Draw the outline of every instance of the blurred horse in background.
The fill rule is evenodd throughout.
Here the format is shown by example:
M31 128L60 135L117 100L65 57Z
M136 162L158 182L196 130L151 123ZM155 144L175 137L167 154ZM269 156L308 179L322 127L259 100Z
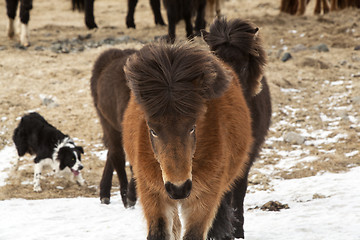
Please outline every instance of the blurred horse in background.
M325 14L329 12L330 11L334 11L342 9L349 7L356 7L360 8L360 1L358 0L330 0L331 2L330 4L328 0L316 0L314 11L314 14L319 14L322 12ZM281 0L281 4L280 9L281 12L288 13L292 15L302 15L305 13L307 4L311 1L309 0Z

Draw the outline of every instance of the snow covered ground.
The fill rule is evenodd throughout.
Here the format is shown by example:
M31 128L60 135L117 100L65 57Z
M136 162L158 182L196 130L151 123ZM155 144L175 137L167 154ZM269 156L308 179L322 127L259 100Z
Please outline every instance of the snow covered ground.
M245 217L245 229L246 239L253 240L273 239L280 240L333 240L360 240L360 167L356 167L345 173L332 174L328 173L306 178L287 180L272 179L273 191L261 191L251 190L245 200L245 209L247 209ZM73 239L95 240L102 239L127 239L134 240L146 239L146 224L139 204L133 209L124 209L119 196L114 196L110 205L101 205L98 198L82 198L34 200L15 199L0 201L0 240L12 240ZM16 155L13 147L6 147L0 153L0 186L5 184L7 173ZM284 209L278 212L269 212L254 208L272 200L289 205L290 209Z

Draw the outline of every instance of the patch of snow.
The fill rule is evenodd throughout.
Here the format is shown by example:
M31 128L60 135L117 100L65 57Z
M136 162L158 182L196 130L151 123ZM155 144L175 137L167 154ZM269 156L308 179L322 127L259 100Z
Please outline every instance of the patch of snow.
M345 84L344 83L344 81L340 80L338 81L330 82L332 83L329 85L333 86L337 86Z
M99 160L106 161L107 157L107 154L108 150L104 150L100 151L95 151L91 153L94 154Z
M15 162L18 156L16 151L15 146L5 146L0 152L0 187L6 185L6 180L8 177L8 173L11 168Z
M355 156L359 154L359 151L357 150L347 153L345 153L346 158L347 157L351 157Z
M296 93L300 92L300 90L292 88L280 88L280 91L286 93Z
M358 240L360 233L358 226L360 219L360 185L356 180L360 174L360 167L352 169L348 172L339 174L327 173L307 178L287 180L272 180L274 191L252 191L245 197L245 233L246 239L253 240L273 239L280 240L288 240L290 235L292 240L317 240L321 239L334 240L342 239L351 240ZM0 239L16 239L20 240L51 239L68 240L66 239L90 240L106 239L110 240L121 239L141 240L146 238L147 231L141 207L138 203L134 209L124 209L119 196L113 196L111 205L101 205L98 198L78 198L35 200L13 199L0 202L0 211L4 217L0 218ZM270 212L258 210L247 210L261 205L271 200L280 202L289 205L290 209L285 209L278 212ZM314 196L323 196L318 198Z

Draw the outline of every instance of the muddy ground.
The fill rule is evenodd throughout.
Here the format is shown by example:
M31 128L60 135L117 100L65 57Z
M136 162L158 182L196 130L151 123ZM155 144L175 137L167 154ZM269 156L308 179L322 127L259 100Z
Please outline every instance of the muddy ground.
M229 0L224 3L222 13L229 18L237 17L249 20L258 25L268 57L266 73L271 89L273 112L272 125L260 159L255 164L250 175L250 183L257 185L259 189L271 189L269 183L272 178L298 178L310 176L326 171L339 172L360 165L359 143L360 131L360 51L354 49L360 45L360 9L347 9L325 15L315 16L312 12L314 1L311 2L304 16L290 16L279 12L280 1L266 0ZM167 33L167 27L155 26L148 0L140 0L136 12L135 18L137 29L127 29L125 24L126 8L126 1L106 0L96 0L95 5L95 15L99 28L91 31L86 29L82 13L71 11L70 1L61 1L35 0L30 23L30 36L31 46L26 49L19 47L17 38L9 40L6 35L7 20L4 0L0 4L0 150L7 145L12 146L11 136L22 115L30 111L38 111L52 124L75 139L77 144L84 146L85 152L83 159L85 167L83 174L88 186L79 187L65 180L47 176L42 182L43 193L32 192L33 165L31 156L27 156L21 163L18 171L6 170L11 172L6 186L0 188L0 199L19 198L35 199L84 196L96 197L104 163L95 153L105 150L102 144L102 132L93 106L89 88L89 81L93 64L99 54L109 48L140 48L158 36ZM286 142L283 137L290 132L295 132L301 141L296 144ZM177 28L178 41L185 40L184 24L180 23ZM285 168L281 161L285 158L295 160ZM285 53L290 53L293 57L284 63L281 59ZM329 51L322 51L317 47L321 44L326 45ZM115 176L113 191L118 190ZM163 9L163 16L166 21L166 15ZM45 101L44 97L55 102ZM203 44L201 39L196 39L199 43Z

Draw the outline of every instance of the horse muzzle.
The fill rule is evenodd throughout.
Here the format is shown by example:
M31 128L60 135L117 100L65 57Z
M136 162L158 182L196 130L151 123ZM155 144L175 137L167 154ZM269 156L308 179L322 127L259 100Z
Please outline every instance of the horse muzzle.
M192 181L189 179L184 182L184 183L180 185L176 185L168 181L165 184L165 188L170 198L175 200L187 198L190 194L192 187Z

